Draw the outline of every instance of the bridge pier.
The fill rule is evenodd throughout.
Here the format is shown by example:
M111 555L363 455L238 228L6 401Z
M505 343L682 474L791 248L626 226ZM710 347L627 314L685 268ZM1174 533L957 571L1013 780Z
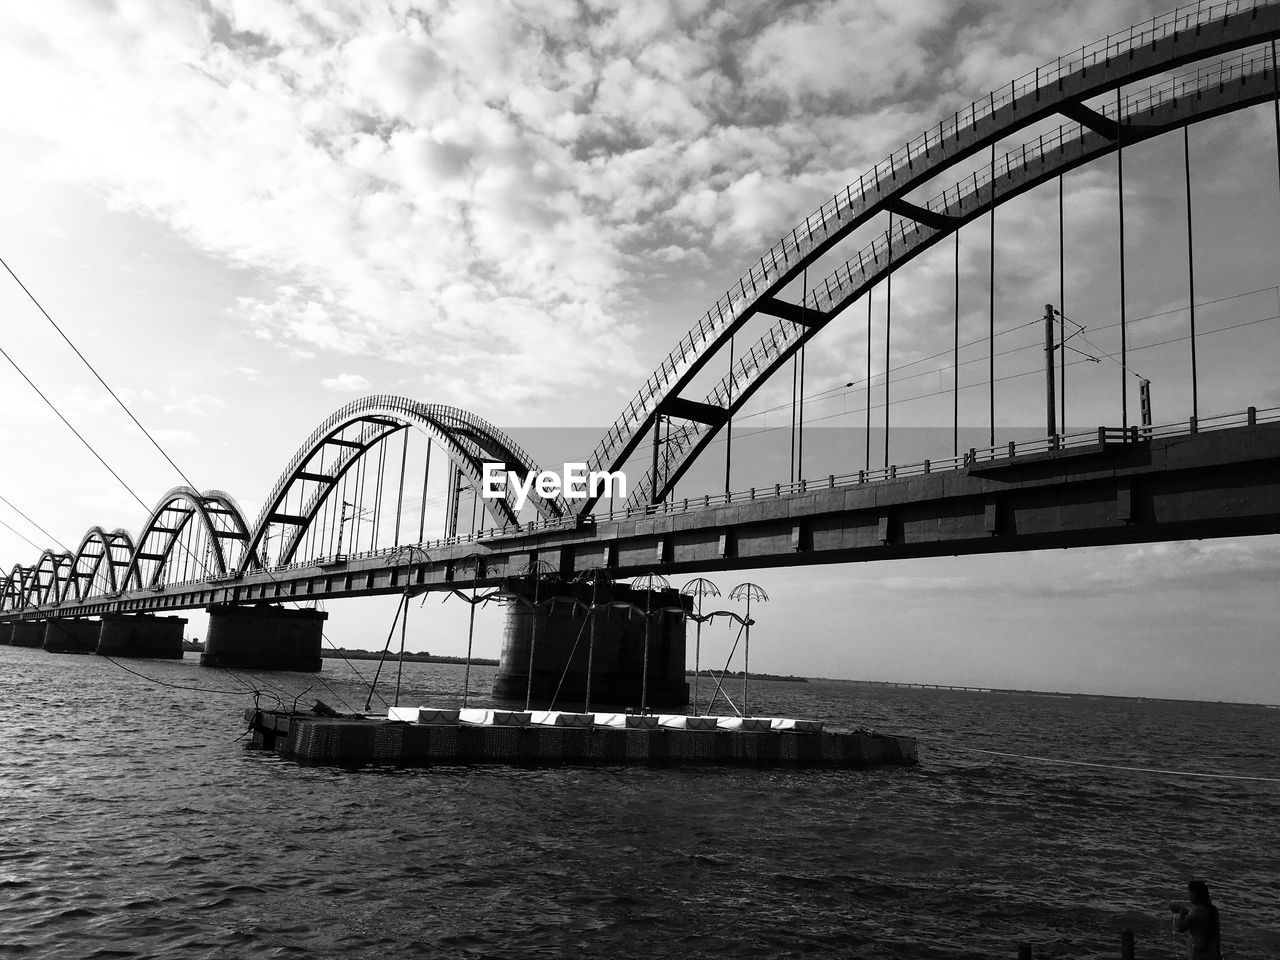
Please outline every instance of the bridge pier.
M322 666L321 645L327 612L310 609L292 610L266 604L243 606L231 604L216 604L207 608L209 622L204 651L200 659L201 666L311 672L318 672Z
M9 641L12 646L29 647L41 647L43 642L43 622L34 620L20 620L11 622L12 629Z
M183 659L182 640L187 619L178 617L159 617L148 614L103 614L96 652L105 655L134 658Z
M93 653L97 648L101 623L96 620L77 618L51 618L43 622L42 641L41 645L45 651L59 653Z
M554 697L556 708L583 707L587 692L588 647L591 643L591 623L587 611L573 603L591 604L593 587L583 583L543 585L539 591L541 609L534 613L532 587L520 586L511 592L498 671L493 688L493 696L524 703L527 693L531 693L531 706L546 708ZM640 609L600 606L595 612L595 637L591 652L590 704L593 709L641 707L644 654L646 593L626 586L602 586L598 588L597 603L631 603ZM685 678L685 621L675 614L654 613L649 640L647 707L684 707L689 703L688 684ZM689 606L689 599L672 590L654 593L650 608ZM533 646L532 690L529 686L531 641Z
M13 621L0 622L0 645L11 645L12 637L12 633Z

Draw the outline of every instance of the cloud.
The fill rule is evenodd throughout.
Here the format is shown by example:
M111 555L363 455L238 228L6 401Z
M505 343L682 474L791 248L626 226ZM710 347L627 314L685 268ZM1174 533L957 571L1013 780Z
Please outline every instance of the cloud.
M204 394L174 391L170 399L161 405L163 413L170 414L178 413L185 417L190 416L204 416L216 410L224 410L228 405L225 399Z
M361 392L368 391L371 386L369 382L364 376L356 374L341 374L335 377L325 378L321 381L323 387L328 390L338 392Z
M750 0L729 9L696 0L635 4L552 2L515 9L471 4L425 12L397 5L215 1L203 7L114 7L58 0L0 14L0 79L29 92L0 117L0 130L33 143L27 175L93 186L116 207L155 219L214 257L252 269L263 281L231 307L243 337L275 345L285 361L359 357L409 365L433 398L482 409L517 401L573 409L592 391L624 394L679 336L764 249L869 165L968 99L1077 43L1137 18L1141 4L1012 4L828 0L785 8Z

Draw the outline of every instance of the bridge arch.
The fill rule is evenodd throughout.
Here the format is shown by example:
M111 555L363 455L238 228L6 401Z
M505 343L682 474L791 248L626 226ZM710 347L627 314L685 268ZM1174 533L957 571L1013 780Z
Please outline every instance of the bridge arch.
M1194 62L1239 51L1280 37L1280 2L1233 1L1228 3L1180 8L1063 56L954 113L842 189L766 252L675 346L604 435L589 459L588 470L618 470L662 416L686 422L671 431L673 441L714 436L746 397L718 387L701 402L680 395L715 354L757 313L778 318L783 328L822 323L849 304L850 263L816 285L807 304L782 302L777 294L851 232L882 212L897 214L899 231L928 235L916 254L985 210L1017 195L1044 179L1111 152L1122 135L1126 144L1199 120L1271 98L1274 93L1191 115L1138 123L1139 114L1217 89L1223 70L1205 84L1199 72L1186 79L1158 83L1138 97L1125 98L1132 109L1112 118L1088 105L1087 100ZM965 203L943 211L910 202L906 196L984 148L1054 114L1087 136L1073 163L1059 163L1038 179L1017 176L965 198ZM632 502L655 502L687 466L687 458L673 449L656 490L651 477L632 485ZM814 331L788 339L791 348L778 357L772 349L746 358L767 379ZM1254 75L1253 90L1272 84L1269 62L1244 55L1233 76ZM895 232L893 270L906 263ZM579 517L591 513L599 498L588 498L578 508ZM753 393L762 378L751 375L747 384ZM739 380L742 364L726 379ZM1158 96L1149 103L1135 104L1143 96ZM884 236L877 249L884 252L890 244ZM827 291L843 275L846 285Z
M164 494L146 521L120 581L124 589L153 587L163 582L163 577L171 563L174 551L193 518L200 524L197 534L205 537L213 568L205 570L205 576L225 577L235 564L228 563L225 541L239 542L244 547L249 539L248 527L240 507L228 494L214 489L203 493L182 484Z
M45 549L40 556L27 579L26 590L26 603L34 605L58 604L63 598L66 585L70 582L70 578L63 573L64 569L69 573L73 563L72 554Z
M134 545L131 535L121 527L109 533L99 526L93 526L86 532L72 559L72 564L68 574L70 595L80 601L91 595L95 581L100 582L108 594L118 593L122 590L123 579L116 574L119 568L127 567L134 552Z
M239 574L261 563L261 550L273 525L286 530L279 558L281 563L291 561L311 524L340 481L368 453L395 433L415 427L441 447L459 472L476 490L481 487L484 462L500 462L523 479L540 471L538 466L512 439L486 420L459 408L390 395L373 395L345 405L325 420L299 448L268 495L251 531L249 541L235 572ZM518 524L510 490L505 498L485 499L484 507L498 527ZM528 499L542 519L561 519L571 513L562 496L542 497L533 492ZM301 504L296 513L288 513L283 506L291 501Z
M7 611L17 609L24 605L23 596L24 587L30 568L16 563L0 585L0 611Z
M1123 99L1118 121L1111 106L1098 115L1115 126L1112 135L1080 122L1063 125L1056 134L1040 136L1005 154L995 165L995 176L976 174L958 181L917 209L916 216L897 218L890 234L887 230L811 287L809 297L788 317L778 319L740 358L733 369L710 390L701 404L727 411L726 421L829 322L886 278L971 221L1059 175L1115 153L1121 143L1130 146L1180 128L1275 99L1275 70L1268 54L1259 52L1222 65L1216 70L1198 70L1185 77L1175 76ZM651 467L633 488L627 504L631 507L661 501L717 434L723 423L692 422L672 435L661 451L657 484Z

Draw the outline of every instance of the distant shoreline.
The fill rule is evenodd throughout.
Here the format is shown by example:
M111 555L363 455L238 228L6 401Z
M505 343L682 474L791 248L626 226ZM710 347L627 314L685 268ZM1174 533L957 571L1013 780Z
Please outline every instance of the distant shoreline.
M881 688L894 688L977 693L996 695L1014 695L1061 698L1122 700L1143 701L1162 703L1203 703L1272 709L1280 708L1280 704L1273 704L1245 701L1215 700L1201 700L1184 698L1026 689L990 687L971 685L843 679L839 678L813 678L826 682Z
M468 661L463 657L407 652L402 656L396 651L379 652L360 649L332 648L322 650L322 657L329 659L364 660L382 660L395 661L431 663L464 664ZM469 661L474 665L497 666L500 661L493 659L474 657Z
M750 680L757 680L786 682L809 683L809 678L801 676L789 675L779 675L767 673L759 673L751 672ZM723 679L730 679L741 680L744 675L742 671L723 673ZM709 670L703 672L704 677L715 678L721 676ZM685 670L686 677L694 676L694 670Z

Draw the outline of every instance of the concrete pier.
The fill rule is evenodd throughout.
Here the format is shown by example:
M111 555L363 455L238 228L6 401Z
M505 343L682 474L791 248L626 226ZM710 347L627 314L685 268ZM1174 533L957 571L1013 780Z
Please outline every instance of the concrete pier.
M265 604L250 606L219 604L208 607L209 619L205 650L200 659L201 666L317 672L322 668L321 646L326 612L310 609L293 610Z
M43 643L44 625L42 621L30 620L12 621L12 631L9 641L11 645L25 647L41 647Z
M0 645L10 645L12 640L12 633L13 623L9 621L0 622Z
M42 646L45 651L60 653L93 653L97 648L101 623L97 620L74 618L52 618L44 622Z
M188 620L178 617L159 617L147 614L134 615L124 614L107 614L102 617L101 627L96 650L98 654L131 658L183 659L183 631Z
M533 677L531 706L548 707L559 686L557 707L582 706L587 692L588 651L591 647L591 707L640 708L646 637L646 617L626 607L601 606L592 614L574 603L591 604L592 586L584 583L543 583L539 590L539 610L535 612L528 604L534 600L532 587L522 585L511 592L499 668L493 687L494 696L524 704L528 688L531 642L533 647ZM684 707L690 700L685 676L685 621L677 613L654 613L649 624L647 708ZM629 603L641 608L688 608L689 600L674 590L646 594L626 586L601 584L597 590L597 603ZM594 645L591 640L592 617L595 621Z

